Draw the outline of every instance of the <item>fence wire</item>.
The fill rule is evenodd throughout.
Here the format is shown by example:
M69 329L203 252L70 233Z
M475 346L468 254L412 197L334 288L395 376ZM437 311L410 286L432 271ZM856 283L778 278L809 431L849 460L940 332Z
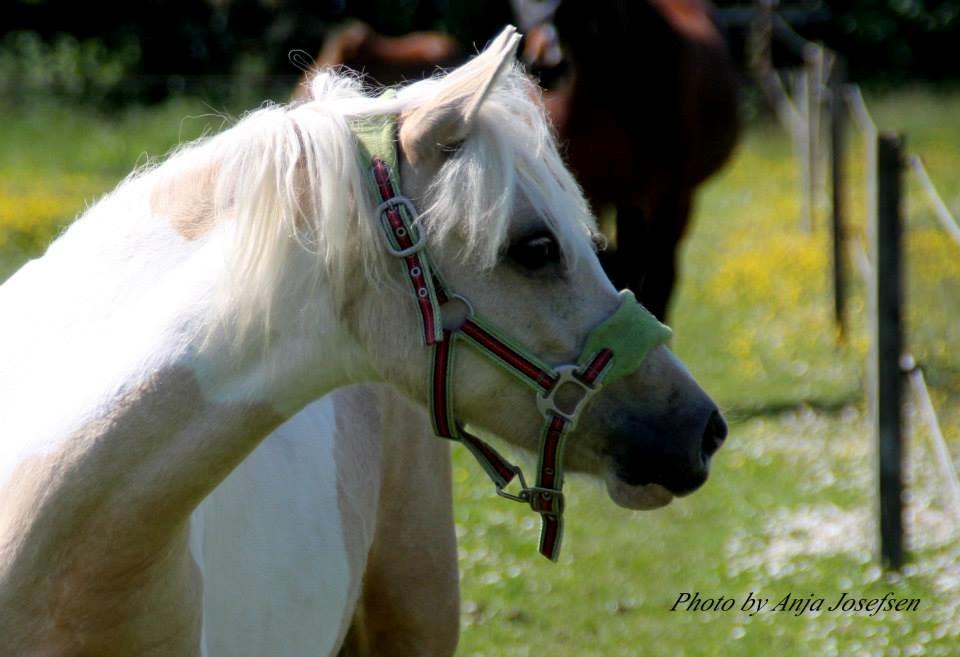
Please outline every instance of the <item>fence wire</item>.
M929 176L920 157L912 154L909 158L909 163L921 186L926 193L929 201L943 227L956 243L960 246L960 226L941 197Z
M877 133L877 128L863 98L862 93L858 85L848 85L846 88L845 97L852 116L860 129L868 137L875 138Z
M911 355L903 358L902 368L907 372L917 409L926 422L931 445L937 457L936 461L948 492L948 496L951 500L953 516L958 528L960 528L960 480L955 469L928 390L922 370L915 362Z

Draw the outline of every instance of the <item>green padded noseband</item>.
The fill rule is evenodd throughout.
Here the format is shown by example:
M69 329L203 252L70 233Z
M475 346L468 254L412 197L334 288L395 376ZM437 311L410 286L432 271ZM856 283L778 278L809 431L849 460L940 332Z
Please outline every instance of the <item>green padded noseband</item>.
M665 343L671 338L672 332L670 328L659 321L636 300L632 292L628 290L622 290L620 306L614 314L591 331L578 360L578 365L583 367L604 347L614 352L612 367L604 374L603 385L608 385L636 371L649 352L655 347Z

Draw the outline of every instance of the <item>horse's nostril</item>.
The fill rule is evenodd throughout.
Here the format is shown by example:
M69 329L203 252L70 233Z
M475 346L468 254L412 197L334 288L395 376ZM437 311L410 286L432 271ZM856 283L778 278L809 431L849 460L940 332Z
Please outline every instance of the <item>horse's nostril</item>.
M702 453L704 458L708 458L719 449L727 435L727 426L724 420L718 411L714 410L711 415L705 428L702 441Z

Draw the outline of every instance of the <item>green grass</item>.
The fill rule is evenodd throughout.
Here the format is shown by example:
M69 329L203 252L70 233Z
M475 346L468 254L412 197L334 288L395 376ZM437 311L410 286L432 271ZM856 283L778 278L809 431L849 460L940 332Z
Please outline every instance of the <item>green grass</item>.
M828 244L822 221L813 236L799 231L795 170L785 136L773 125L752 127L729 168L703 189L693 233L684 248L684 278L674 307L675 349L732 420L730 441L716 459L712 478L701 492L655 512L631 513L614 507L599 485L582 478L572 478L564 554L556 566L535 555L537 524L531 513L494 496L489 483L465 453L456 454L455 473L464 603L461 655L780 655L960 655L960 534L945 504L922 424L911 417L909 515L911 562L901 575L886 575L875 563L873 447L863 405L863 366L867 345L863 324L863 289L855 284L850 302L852 323L843 346L837 346L831 320ZM221 120L200 102L184 100L105 117L74 109L43 107L4 112L0 124L0 279L37 251L86 204L113 186L148 153L163 154L179 140L219 127ZM908 184L908 312L910 349L925 366L953 453L960 450L960 310L960 250L940 231L917 187ZM960 211L960 121L960 93L934 93L921 88L867 99L880 126L906 130L910 148L921 153L948 203ZM829 607L843 590L862 598L890 593L922 600L918 612L803 614L763 612L751 618L737 609L749 592L778 601L786 595L824 597ZM669 611L682 592L737 600L730 612ZM851 179L862 175L861 145L854 142L850 154ZM854 217L863 215L862 192L852 187L848 200Z

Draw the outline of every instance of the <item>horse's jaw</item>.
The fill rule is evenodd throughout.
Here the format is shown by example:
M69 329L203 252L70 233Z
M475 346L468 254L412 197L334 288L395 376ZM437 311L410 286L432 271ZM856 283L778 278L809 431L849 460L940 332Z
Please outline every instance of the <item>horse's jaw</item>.
M608 493L613 502L621 507L633 510L650 510L663 507L670 503L674 498L674 494L662 485L654 483L643 485L631 485L621 479L615 473L611 472L604 477Z

